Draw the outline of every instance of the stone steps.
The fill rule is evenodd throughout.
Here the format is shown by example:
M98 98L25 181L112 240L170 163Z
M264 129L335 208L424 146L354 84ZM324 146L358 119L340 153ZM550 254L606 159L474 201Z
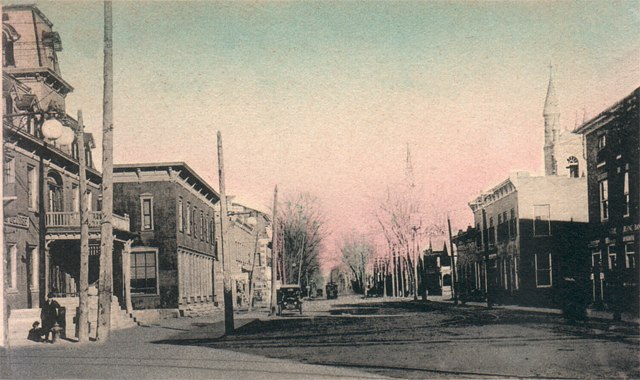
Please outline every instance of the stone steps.
M210 316L222 313L222 308L216 306L212 303L208 302L209 303L200 303L186 304L180 305L179 309L181 316L192 317L203 317Z

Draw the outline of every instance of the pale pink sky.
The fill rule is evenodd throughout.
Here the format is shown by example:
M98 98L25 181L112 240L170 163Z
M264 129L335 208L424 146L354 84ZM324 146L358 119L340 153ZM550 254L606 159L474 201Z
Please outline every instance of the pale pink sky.
M576 112L593 116L640 85L639 2L508 2L486 3L444 2L199 2L158 2L126 3L114 2L115 125L115 163L183 160L218 189L215 134L219 129L223 134L228 193L269 208L275 183L283 194L307 190L322 199L332 236L326 252L335 252L333 240L350 229L363 230L371 224L370 213L388 185L402 181L407 142L411 148L416 181L424 187L424 200L451 214L454 231L466 227L472 217L466 203L478 192L502 180L514 169L538 171L542 168L543 108L551 61L556 67L556 86L564 124L573 128ZM39 7L51 19L65 46L59 57L64 78L76 88L67 101L67 113L74 114L81 107L88 127L100 143L102 80L102 2L40 2Z

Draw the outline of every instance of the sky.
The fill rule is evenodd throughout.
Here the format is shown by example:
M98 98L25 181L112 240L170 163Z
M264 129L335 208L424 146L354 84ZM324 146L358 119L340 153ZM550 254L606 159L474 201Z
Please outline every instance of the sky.
M369 233L374 209L388 187L403 181L407 144L410 148L416 182L421 186L423 199L442 215L450 214L454 232L470 223L473 217L467 203L481 191L503 180L514 170L543 171L543 107L552 63L563 125L571 130L579 119L593 117L640 86L640 1L555 1L449 2L439 1L217 2L115 1L113 5L114 35L114 163L185 161L217 190L216 131L223 135L227 193L268 210L276 183L282 196L307 191L318 197L325 212L329 233L324 255L335 255L339 239L350 230ZM60 34L64 50L58 54L63 77L76 88L67 98L67 112L72 115L82 108L87 129L101 145L103 4L99 2L37 2Z

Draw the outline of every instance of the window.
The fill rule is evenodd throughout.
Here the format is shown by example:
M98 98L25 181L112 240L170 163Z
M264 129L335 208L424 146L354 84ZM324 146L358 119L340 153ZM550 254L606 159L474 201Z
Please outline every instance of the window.
M6 32L3 31L3 67L15 66L14 47L14 43L15 39ZM9 27L12 29L14 28Z
M205 224L204 213L201 209L200 214L200 237L204 242L205 236L205 229L206 231Z
M489 248L492 248L494 246L495 240L495 236L494 221L493 217L490 217L489 220L488 239L488 244Z
M177 222L179 231L182 232L184 231L184 217L183 212L184 214L183 206L183 202L182 198L179 198L177 208L178 206L177 213Z
M630 212L630 208L629 187L629 178L628 163L625 167L625 170L623 180L623 208L623 216L629 216Z
M50 172L47 178L49 207L48 211L54 212L58 212L63 211L63 199L62 180L59 174L55 172Z
M15 183L15 159L12 157L5 157L4 166L4 183L7 184L11 184Z
M91 190L87 190L87 196L85 201L87 202L87 209L88 211L92 211L93 203L93 194Z
M189 202L187 202L187 207L185 217L186 217L185 224L186 233L189 235L191 234L191 207Z
M601 150L605 148L606 146L606 134L601 134L597 139L597 146L598 150Z
M157 251L145 251L135 252L135 251L131 253L131 292L139 294L157 294L157 270L156 261Z
M608 182L606 179L599 182L599 187L600 209L600 216L602 222L608 219Z
M33 210L37 209L38 204L37 203L37 180L35 167L31 166L27 166L27 181L28 201L29 209L33 209Z
M512 208L510 211L510 219L509 223L510 225L509 230L510 238L515 238L517 234L516 222L515 209Z
M5 268L5 276L4 278L5 282L5 286L7 290L17 290L17 247L15 244L11 244L6 247L5 260L4 259Z
M547 205L534 205L534 236L550 236L550 205L546 204Z
M569 174L571 178L578 178L579 176L579 163L578 159L574 156L570 156L567 160L568 164L567 168L569 169Z
M38 271L39 267L38 252L37 247L33 246L27 246L27 256L30 260L30 264L31 276L29 280L29 285L30 289L37 289L39 284L38 279Z
M204 232L203 234L205 237L206 242L208 243L210 239L209 230L209 216L207 215L203 222L204 228Z
M627 242L625 245L625 256L626 268L631 269L635 269L637 268L636 264L634 247L634 243L632 242Z
M616 266L616 257L615 246L613 245L609 245L608 248L608 267L611 271L615 270Z
M552 257L550 253L546 253L542 254L535 254L534 259L535 263L536 285L538 288L551 287L552 285Z
M191 218L193 225L192 231L193 233L193 237L196 238L198 237L198 230L197 215L198 215L197 211L197 207L194 206L193 209L192 220Z
M498 214L498 223L499 225L502 224L502 214Z
M96 211L102 211L103 201L103 199L102 194L99 194L97 200Z
M601 263L601 252L599 251L593 251L592 254L592 268L596 269L600 269Z
M141 206L142 210L141 214L142 218L142 230L153 230L153 198L150 196L141 196Z
M73 211L75 212L79 212L80 210L80 203L79 190L79 186L74 184L72 186L72 194L73 200L72 198L73 206Z

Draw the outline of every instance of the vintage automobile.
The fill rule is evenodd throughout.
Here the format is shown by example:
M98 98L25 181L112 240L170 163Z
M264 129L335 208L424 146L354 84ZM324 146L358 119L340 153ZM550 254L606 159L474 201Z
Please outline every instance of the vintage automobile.
M338 297L338 288L337 284L333 282L329 282L326 286L326 295L327 299L337 299Z
M282 285L277 291L277 315L281 316L284 310L298 310L301 315L302 313L301 290L299 285Z

